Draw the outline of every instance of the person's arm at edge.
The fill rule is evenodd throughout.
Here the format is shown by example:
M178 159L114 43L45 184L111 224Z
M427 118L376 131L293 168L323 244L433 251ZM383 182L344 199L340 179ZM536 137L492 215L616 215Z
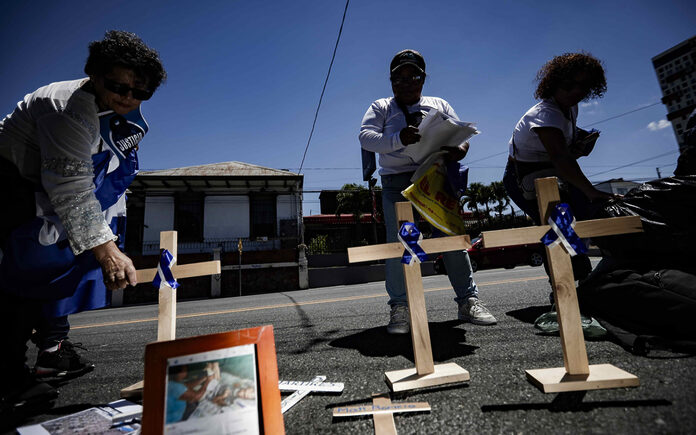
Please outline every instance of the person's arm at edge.
M584 174L578 164L575 158L573 158L565 143L565 139L561 130L554 127L535 127L533 130L537 135L544 146L555 168L558 172L559 176L580 190L590 201L611 199L613 195L600 191L594 187Z

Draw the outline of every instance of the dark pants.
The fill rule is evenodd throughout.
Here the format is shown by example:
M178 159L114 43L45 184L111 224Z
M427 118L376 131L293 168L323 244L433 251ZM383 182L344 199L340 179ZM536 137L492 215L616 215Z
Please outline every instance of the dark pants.
M32 331L36 329L34 340L41 351L54 346L67 336L69 329L67 316L55 318L45 318L42 313L43 301L10 294L4 290L2 282L0 280L0 329L4 335L3 346L5 350L0 361L0 372L6 377L25 372L27 343L32 336ZM13 229L35 217L34 184L21 177L16 167L10 162L0 157L0 204L9 205L0 215L0 248L4 245Z
M35 331L31 338L32 342L34 342L40 351L48 349L57 345L63 340L68 338L68 334L70 330L70 326L67 315L59 317L51 318L43 316L39 317L34 327Z
M534 221L536 225L541 225L541 221L538 206L536 200L529 200L525 199L519 186L517 180L517 175L514 162L509 160L504 172L503 183L507 192L512 201ZM590 202L585 195L572 185L568 185L568 192L561 191L561 200L569 204L577 220L582 220L591 219L599 210L599 206ZM584 254L579 254L571 257L571 261L573 268L574 276L576 280L584 279L591 271L592 267L588 256ZM544 266L548 276L549 272L548 262L545 250L543 254Z
M41 306L34 301L14 296L5 292L0 292L0 323L4 336L3 345L4 349L3 356L0 360L0 373L3 373L3 377L10 379L15 376L21 375L25 370L27 343L32 335L32 331L41 313Z

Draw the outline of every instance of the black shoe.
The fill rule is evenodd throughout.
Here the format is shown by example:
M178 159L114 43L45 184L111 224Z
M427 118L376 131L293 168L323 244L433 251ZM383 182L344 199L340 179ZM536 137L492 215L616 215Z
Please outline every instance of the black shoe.
M58 346L57 350L52 352L44 351L39 353L34 370L36 379L48 381L53 380L63 380L78 377L94 370L94 364L80 356L75 350L76 347L85 350L87 350L78 343L74 344L65 338Z
M7 383L0 389L0 416L3 416L2 420L9 424L12 420L28 414L53 407L53 401L58 397L58 391L46 383L39 381L28 375L21 376L17 382Z

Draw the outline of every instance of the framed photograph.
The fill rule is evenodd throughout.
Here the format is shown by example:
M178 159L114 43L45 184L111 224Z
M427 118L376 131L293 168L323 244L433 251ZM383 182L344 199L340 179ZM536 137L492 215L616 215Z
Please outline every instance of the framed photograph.
M271 325L163 342L150 343L146 347L142 429L144 434L283 434L284 430L278 385L278 374L273 329Z

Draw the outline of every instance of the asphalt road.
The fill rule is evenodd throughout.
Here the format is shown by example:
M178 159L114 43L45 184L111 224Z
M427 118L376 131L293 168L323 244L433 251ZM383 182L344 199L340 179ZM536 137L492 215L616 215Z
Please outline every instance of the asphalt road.
M508 433L696 433L696 358L663 354L650 358L634 356L611 342L587 342L590 364L610 363L640 377L641 387L545 395L526 381L523 370L563 366L560 338L538 335L531 322L548 308L549 284L542 268L520 267L510 270L486 270L475 273L482 300L498 319L498 325L486 327L464 324L456 320L456 305L446 277L434 276L423 279L435 363L454 362L470 372L469 382L392 395L392 401L429 402L432 412L395 415L397 431L401 434ZM283 415L288 434L327 433L373 433L371 417L332 418L331 408L353 404L370 404L373 393L388 392L383 372L414 367L410 336L387 336L384 327L388 319L387 297L381 282L367 284L331 287L234 298L179 302L178 307L177 337L186 337L269 324L274 326L280 380L308 380L324 374L329 382L345 382L343 394L309 395ZM22 423L36 423L118 399L120 389L142 379L144 344L156 340L157 305L148 305L87 312L72 316L71 341L80 342L89 350L84 354L96 364L95 371L62 386L55 408ZM30 351L30 362L36 355Z

